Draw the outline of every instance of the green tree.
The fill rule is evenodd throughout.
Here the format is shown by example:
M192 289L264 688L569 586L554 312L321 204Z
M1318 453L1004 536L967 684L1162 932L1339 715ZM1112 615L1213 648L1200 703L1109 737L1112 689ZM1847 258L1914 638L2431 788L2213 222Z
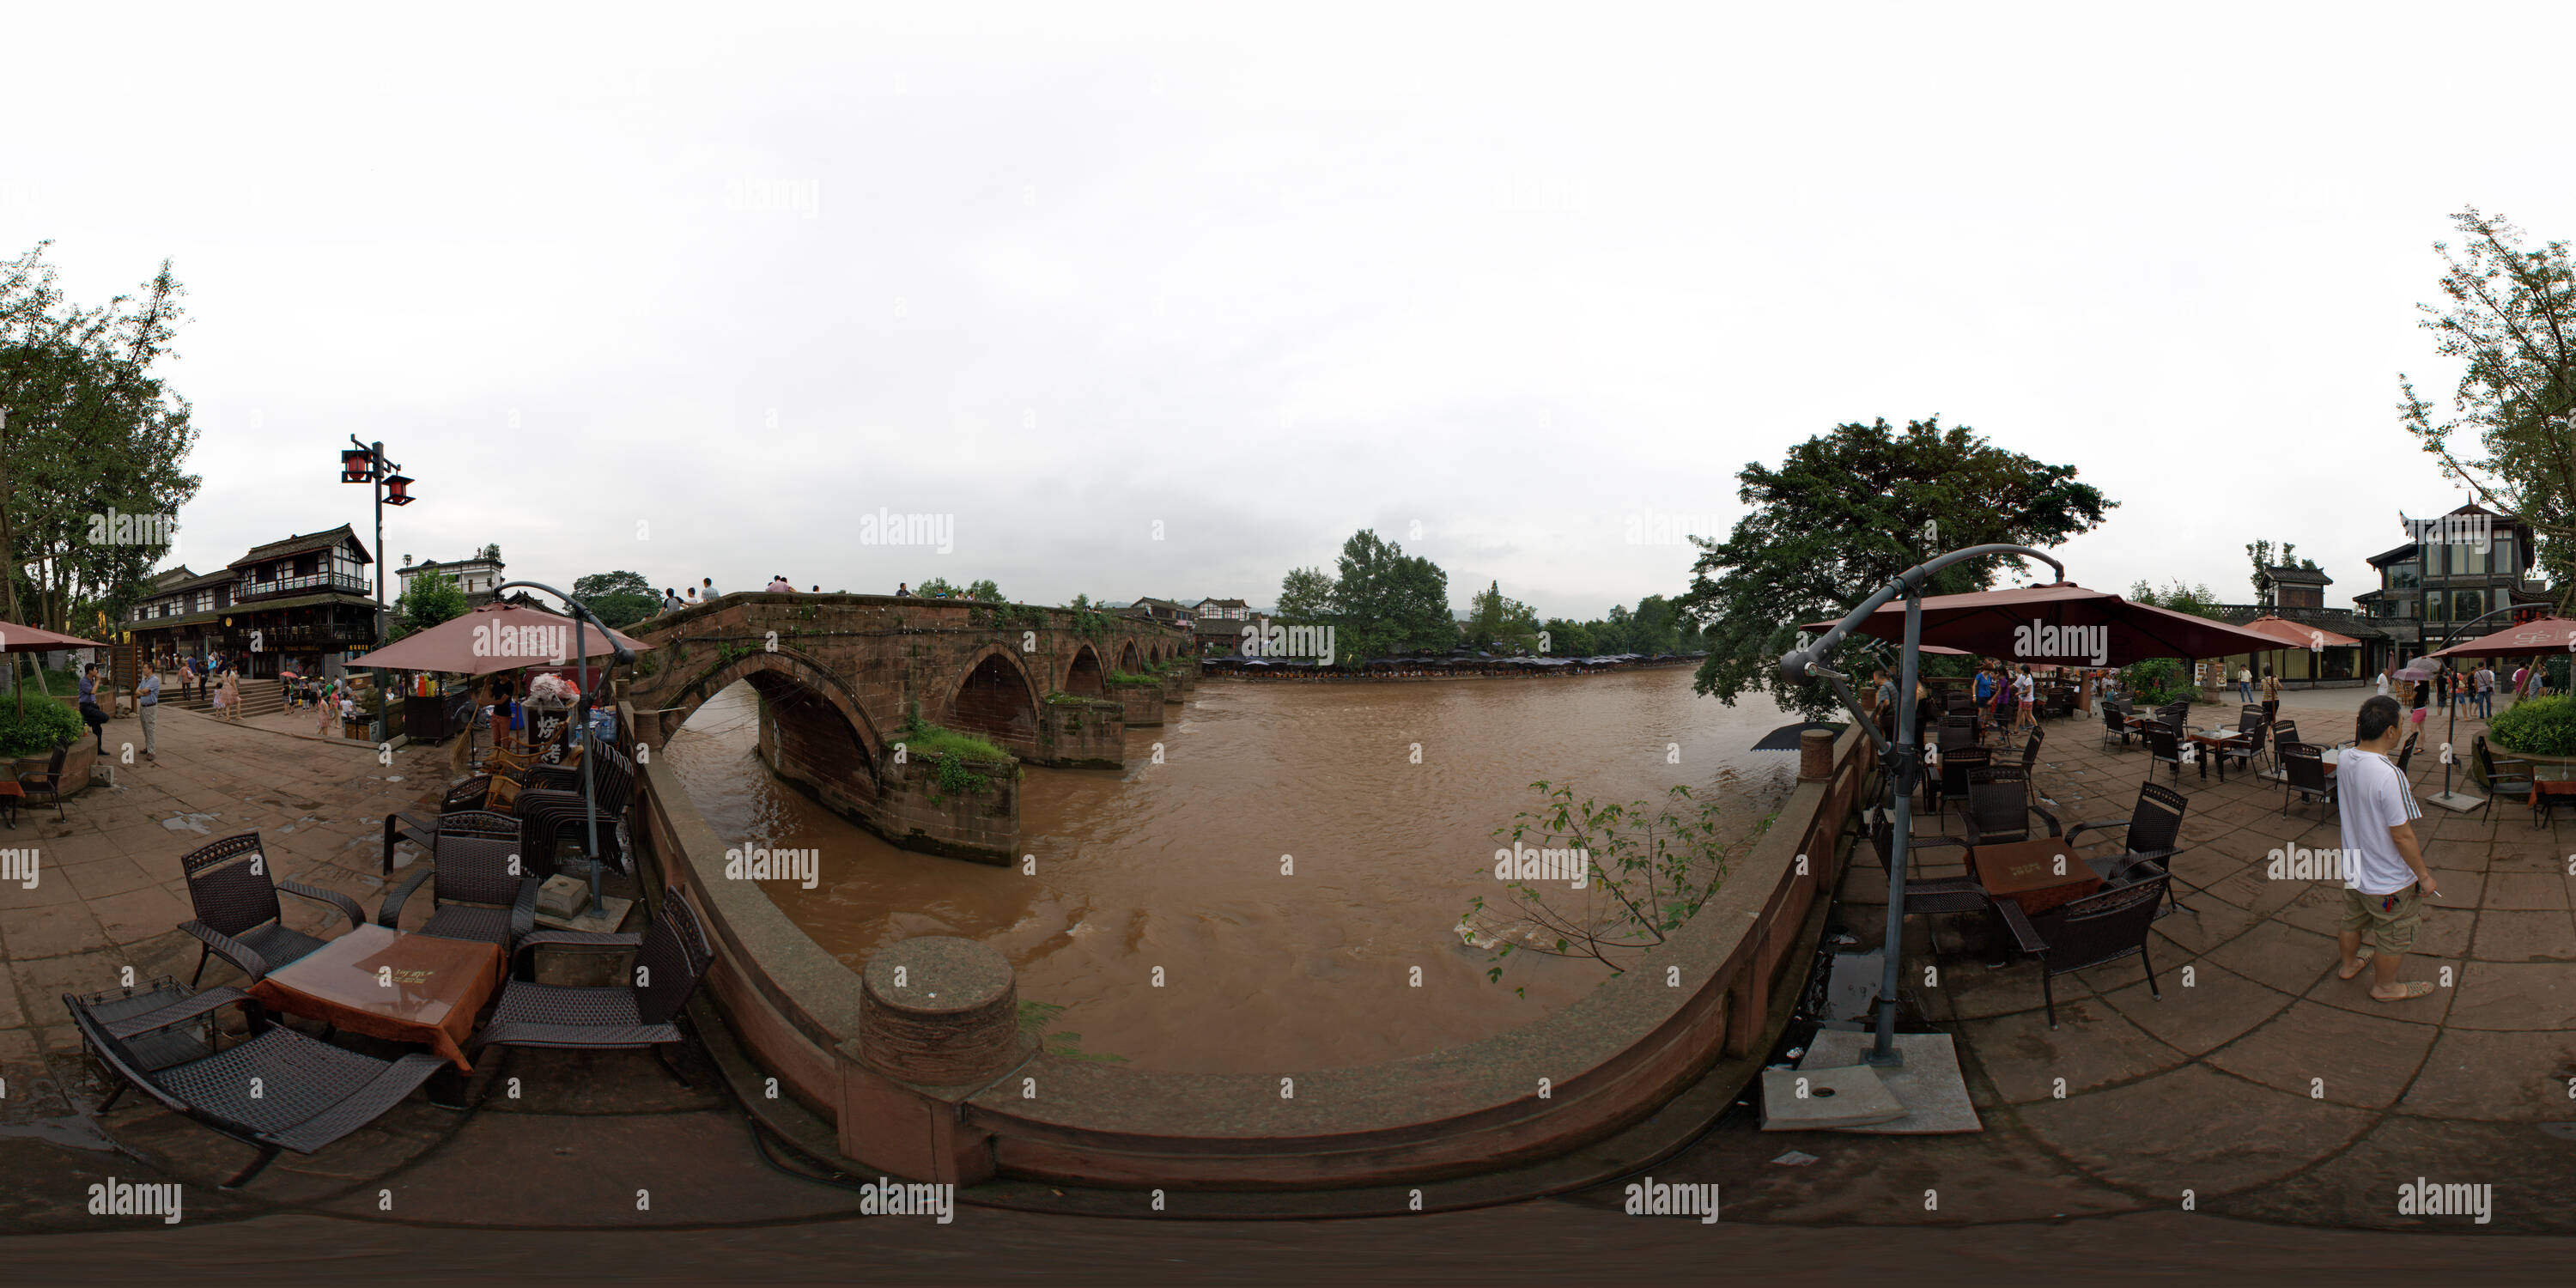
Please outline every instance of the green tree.
M572 595L609 627L619 629L657 615L660 611L661 595L639 573L619 570L606 573L585 575L575 581Z
M168 548L169 520L196 493L199 480L181 467L196 438L188 404L154 374L184 316L181 287L166 260L138 295L120 295L95 308L67 305L42 244L0 267L0 570L0 611L9 619L71 630L74 607L120 619ZM115 514L146 520L116 527Z
M2184 585L2179 579L2171 580L2163 591L2154 590L2147 581L2142 579L2133 583L2126 597L2132 602L2215 619L2219 613L2218 602L2207 584Z
M1901 572L1932 555L1981 543L2049 546L2096 526L2115 503L2076 479L2075 466L2051 465L1993 446L1967 426L1941 427L1937 417L1896 430L1884 420L1840 425L1791 449L1779 467L1750 463L1739 473L1739 499L1752 508L1724 541L1692 536L1701 551L1679 610L1703 627L1709 656L1696 673L1695 689L1729 704L1748 691L1768 689L1785 705L1819 718L1838 706L1824 685L1786 683L1777 673L1776 660L1797 644L1800 624L1839 617ZM1989 588L2008 561L1994 557L1957 564L1935 576L1926 593L1954 593ZM1865 673L1873 650L1849 640L1833 666Z
M1563 618L1549 618L1543 624L1542 629L1546 636L1547 652L1553 655L1572 657L1590 656L1603 651L1594 642L1591 626Z
M2562 587L2557 613L2576 611L2576 504L2576 273L2564 240L2527 250L2523 232L2501 215L2488 216L2471 207L2451 216L2467 241L2459 254L2440 241L2433 248L2444 261L2443 305L2419 304L2423 328L2437 334L2439 356L2465 364L2447 416L2420 396L2401 373L2401 421L2450 478L2461 480L2485 508L2519 517L2540 535L2540 564Z
M915 585L914 594L923 598L959 597L962 591L942 577L935 577Z
M967 586L965 591L966 597L985 602L1003 602L1004 598L995 583L989 579L978 579Z
M466 596L455 579L433 569L414 574L395 606L394 638L401 638L461 616L467 611Z
M1467 625L1468 641L1480 648L1500 647L1508 650L1537 651L1539 625L1534 612L1526 605L1502 595L1496 582L1491 582L1487 591L1472 596Z
M1331 612L1335 584L1333 578L1319 567L1293 568L1283 579L1275 615L1282 620L1293 622L1320 622Z
M1337 656L1354 662L1416 650L1446 653L1456 641L1456 628L1449 609L1446 573L1425 558L1404 555L1400 546L1380 540L1373 530L1361 530L1347 540L1339 559L1331 601Z

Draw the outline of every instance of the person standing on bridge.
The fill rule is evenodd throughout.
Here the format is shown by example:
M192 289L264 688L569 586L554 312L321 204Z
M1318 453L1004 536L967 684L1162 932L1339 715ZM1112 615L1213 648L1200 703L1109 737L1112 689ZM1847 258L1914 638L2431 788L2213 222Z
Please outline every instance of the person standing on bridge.
M711 602L721 594L713 585L711 578L702 578L702 588L699 594L700 602L704 603Z
M910 597L911 593L907 583L899 582L898 589L896 593L896 597Z
M667 613L679 611L687 605L670 587L665 589L661 611Z
M781 575L774 575L772 582L765 589L771 593L793 593L793 586Z

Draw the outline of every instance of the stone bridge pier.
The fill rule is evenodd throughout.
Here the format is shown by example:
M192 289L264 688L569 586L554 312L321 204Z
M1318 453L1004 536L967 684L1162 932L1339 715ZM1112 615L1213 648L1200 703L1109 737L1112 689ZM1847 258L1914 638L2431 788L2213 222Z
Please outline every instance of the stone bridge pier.
M1164 700L1178 700L1197 679L1186 630L1084 610L867 595L776 594L737 593L639 624L627 632L654 647L640 656L622 694L638 716L637 739L656 750L704 701L738 681L749 682L760 699L760 754L773 771L825 805L902 847L998 863L1011 861L1017 846L1018 765L1119 769L1130 724L1161 724ZM910 753L905 730L919 721L981 738L1006 752L1005 760L949 766Z

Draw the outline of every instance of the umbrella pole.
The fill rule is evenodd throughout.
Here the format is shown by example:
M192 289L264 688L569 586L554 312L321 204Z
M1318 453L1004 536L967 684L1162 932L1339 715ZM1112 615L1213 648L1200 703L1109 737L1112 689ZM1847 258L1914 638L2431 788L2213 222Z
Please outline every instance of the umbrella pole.
M1910 841L1912 785L1921 768L1914 690L1918 682L1921 598L1919 589L1910 582L1905 590L1906 618L1895 712L1896 740L1891 753L1890 784L1893 792L1887 912L1883 970L1876 1022L1875 1043L1865 1062L1879 1067L1902 1067L1902 1055L1894 1047L1894 1028L1900 980L1907 863Z
M584 634L584 610L575 604L576 666L583 697L581 706L577 709L585 725L580 731L583 738L583 751L580 758L587 833L587 852L590 862L590 907L595 910L600 907L601 883L600 869L602 858L598 847L597 820L592 782L593 749L589 746L587 715L595 700L586 663L586 644Z

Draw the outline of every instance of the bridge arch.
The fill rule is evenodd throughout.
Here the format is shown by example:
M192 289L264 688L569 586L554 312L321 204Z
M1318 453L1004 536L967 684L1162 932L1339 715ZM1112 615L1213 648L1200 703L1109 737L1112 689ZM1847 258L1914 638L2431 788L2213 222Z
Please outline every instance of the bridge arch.
M1064 692L1086 697L1101 698L1106 696L1106 673L1096 649L1087 642L1077 646L1066 668L1062 688Z
M1016 651L994 642L968 656L944 703L943 723L957 730L983 737L1018 755L1027 756L1036 752L1040 695L1037 684Z
M790 648L776 651L756 651L719 666L691 681L670 702L673 727L685 723L705 701L738 681L750 678L766 697L793 698L802 692L829 705L848 723L871 766L885 743L860 704L830 669Z
M1122 641L1119 654L1118 671L1123 674L1136 674L1142 669L1139 659L1139 652L1133 639Z

